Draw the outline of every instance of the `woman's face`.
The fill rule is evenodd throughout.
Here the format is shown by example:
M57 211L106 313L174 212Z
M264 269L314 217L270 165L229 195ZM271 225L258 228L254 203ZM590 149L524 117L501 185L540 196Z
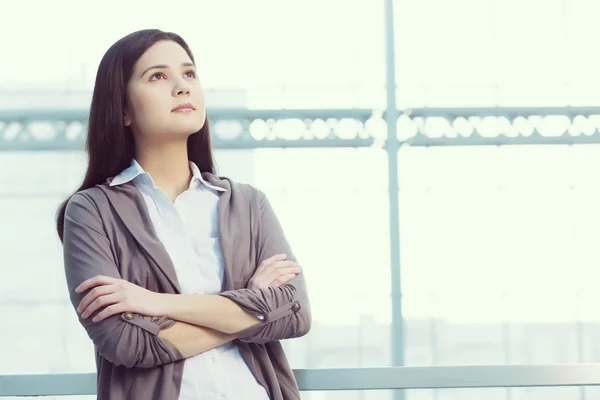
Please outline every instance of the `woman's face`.
M191 134L200 130L204 124L206 116L204 94L196 75L196 69L186 51L176 41L158 41L144 53L135 64L132 75L127 86L128 99L125 112L125 126L130 126L137 141L141 139L145 142L154 142L174 139L178 138L185 139Z

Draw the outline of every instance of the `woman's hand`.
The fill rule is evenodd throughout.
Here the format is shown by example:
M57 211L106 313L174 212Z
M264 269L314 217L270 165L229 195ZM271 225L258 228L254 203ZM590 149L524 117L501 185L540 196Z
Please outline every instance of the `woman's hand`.
M288 255L284 254L278 254L263 261L256 270L248 284L248 289L260 289L270 287L277 287L288 282L301 273L301 269L300 265L292 261L285 261Z
M87 318L102 308L104 309L94 317L93 322L98 322L113 315L125 312L134 312L148 316L159 316L158 312L160 303L158 299L159 294L143 288L125 280L100 275L90 279L86 280L74 290L78 293L82 293L89 290L80 303L77 309L83 319Z

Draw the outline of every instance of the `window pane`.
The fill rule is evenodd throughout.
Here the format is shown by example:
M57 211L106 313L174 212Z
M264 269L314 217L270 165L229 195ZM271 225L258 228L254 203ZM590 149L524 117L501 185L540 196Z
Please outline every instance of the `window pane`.
M600 186L595 176L600 158L600 146L518 146L463 148L403 149L400 156L401 196L401 242L404 313L407 320L406 365L531 364L593 362L600 360L595 338L600 325L595 307L598 297L595 285L599 260L595 244L600 239L598 203L600 199Z
M402 107L443 106L555 106L598 104L600 92L592 49L596 39L593 29L600 4L586 0L491 0L487 1L471 0L406 0L395 2L396 68L398 83L398 102Z

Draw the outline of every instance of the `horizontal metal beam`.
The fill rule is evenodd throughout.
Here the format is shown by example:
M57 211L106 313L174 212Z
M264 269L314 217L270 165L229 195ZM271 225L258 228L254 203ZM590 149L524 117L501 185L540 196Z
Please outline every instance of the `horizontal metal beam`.
M565 106L563 107L451 107L429 108L431 107L408 109L402 110L402 114L410 116L411 118L418 117L428 118L435 117L453 118L464 117L506 117L513 118L518 117L543 116L564 116L573 117L579 115L585 116L596 115L600 115L600 106L585 106L571 107Z
M303 148L315 148L344 147L351 148L385 146L385 140L381 137L377 140L374 133L367 130L367 122L372 118L384 121L386 114L368 109L299 109L251 110L239 108L217 108L208 110L213 125L213 146L218 149ZM532 129L533 133L529 134L482 136L477 123L469 118L505 117L513 124L517 118L560 116L568 117L572 124L578 124L576 116L600 115L600 107L585 107L505 107L423 108L400 110L398 114L408 116L416 125L409 130L417 129L418 134L398 143L413 146L489 146L512 145L568 145L600 143L600 132L591 120L585 128L575 126L574 131L561 126L564 131L558 135L547 136L539 133L533 121L524 130ZM0 151L42 151L83 150L88 114L88 109L24 109L20 110L0 110ZM467 136L458 136L454 133L444 132L427 136L421 122L417 122L419 118L429 119L437 117L447 119L450 125L459 117L467 119L473 133ZM306 127L294 125L295 132L290 132L276 123L289 119L300 120ZM260 124L264 138L257 138L250 134L252 124L256 121L264 121ZM45 135L37 136L29 130L37 123L47 123ZM356 120L356 125L345 125L340 127L343 131L337 131L338 122L345 119ZM310 130L316 120L323 120L318 126L319 135Z
M238 108L217 108L208 110L211 124L212 143L215 148L232 149L285 148L371 147L374 142L374 138L361 133L367 120L373 115L373 111L366 109L301 109L253 110ZM42 151L83 150L85 145L85 135L89 110L85 109L24 109L22 110L0 110L0 151ZM295 133L287 131L283 134L280 129L273 131L277 123L291 119L300 120L305 127L295 125L297 139L287 139L288 133ZM251 135L251 124L257 121L263 121L260 129L267 130L266 137L257 139ZM347 119L357 122L354 126L345 125L346 132L337 132L335 123ZM30 131L30 127L39 123L45 124L46 136L39 136ZM322 120L318 127L319 132L310 132L310 124ZM225 129L234 132L220 132L220 124L230 124ZM347 130L355 128L349 135Z
M553 137L549 136L543 136L535 131L532 135L510 137L502 135L491 137L485 137L475 133L467 137L429 137L422 134L417 134L401 143L416 147L441 147L464 146L490 146L513 145L567 145L590 144L596 144L600 143L600 132L596 131L591 135L586 135L572 136L568 134Z
M468 366L402 367L335 369L298 369L293 371L302 391L373 390L408 389L490 388L497 387L543 387L566 386L600 386L600 364L561 364L559 365L514 365ZM19 396L92 395L96 393L96 373L81 374L13 375L0 375L0 397Z
M554 137L543 136L537 133L527 136L508 137L506 136L484 137L478 134L474 134L468 137L430 137L420 134L403 141L400 143L415 147L493 146L516 145L569 145L600 144L600 133L596 132L592 135L581 135L577 136L565 135ZM374 146L376 142L374 138L360 139L346 139L334 138L332 139L308 139L288 140L284 139L266 140L225 140L213 139L213 148L220 149L303 148L361 148ZM0 151L44 151L83 150L83 141L76 141L63 138L26 142L14 141L0 142Z

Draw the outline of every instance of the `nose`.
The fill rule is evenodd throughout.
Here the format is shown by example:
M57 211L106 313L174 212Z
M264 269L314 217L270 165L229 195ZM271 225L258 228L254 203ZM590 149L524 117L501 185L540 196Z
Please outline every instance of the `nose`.
M188 86L185 81L181 81L176 84L173 89L173 96L188 95L190 92L189 84Z

